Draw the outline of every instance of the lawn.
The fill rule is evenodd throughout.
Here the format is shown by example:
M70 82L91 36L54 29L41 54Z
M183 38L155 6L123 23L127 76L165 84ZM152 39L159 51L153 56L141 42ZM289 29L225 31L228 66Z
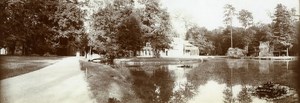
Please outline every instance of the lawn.
M63 58L64 57L51 57L33 56L0 56L0 67L1 73L0 77L1 81L3 79L12 77L20 75L31 72L37 70L38 70L42 68L52 64Z

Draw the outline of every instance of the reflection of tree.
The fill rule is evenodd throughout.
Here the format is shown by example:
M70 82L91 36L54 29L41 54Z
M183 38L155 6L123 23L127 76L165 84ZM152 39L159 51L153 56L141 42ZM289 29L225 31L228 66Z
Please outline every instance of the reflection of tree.
M223 93L224 93L225 97L224 98L224 103L233 103L237 100L236 99L233 97L232 86L236 84L246 85L247 81L247 78L249 78L247 74L250 74L248 73L249 67L249 61L242 60L238 59L226 59L226 62L228 66L228 69L230 69L230 75L229 79L231 79L226 83L231 87L226 87L226 88ZM252 102L251 97L247 92L247 88L245 87L243 87L241 92L238 95L237 99L240 103L248 103Z
M146 103L163 103L168 102L173 94L172 90L173 90L174 85L174 81L169 72L168 69L163 67L164 68L154 69L154 70L152 74L148 74L143 70L132 70L131 73L133 77L133 85L135 93Z
M244 65L245 61L244 60L236 59L226 59L226 62L229 68L232 69L238 69L244 67L242 66L246 66Z
M138 70L134 71L131 71L131 73L133 77L134 81L133 79L133 88L138 97L143 100L147 103L153 102L152 101L154 98L155 93L154 90L155 92L155 87L152 81L148 80L150 79L150 76L145 73L147 72L143 71L139 71Z
M224 98L224 103L233 103L234 101L233 97L232 88L230 87L226 87L224 91L223 90Z
M261 73L259 68L260 64L259 61L254 60L250 60L226 61L222 59L215 60L199 63L198 66L193 66L193 68L188 71L186 75L187 80L187 84L183 85L186 87L177 91L173 91L174 85L174 79L167 68L157 67L159 66L155 66L139 67L143 69L138 69L138 71L132 71L134 89L137 95L146 102L167 102L169 101L177 103L178 102L185 102L196 94L198 87L207 83L207 81L212 80L217 82L221 84L226 83L228 87L225 93L230 97L230 93L232 96L231 86L238 85L243 85L241 86L249 85L254 87L259 85L271 81L280 84L284 84L290 87L295 88L296 84L294 83L295 79L293 78L295 75L292 69L288 70L285 62L279 61L274 61L268 66L269 74ZM247 91L243 89L235 101L240 100L238 101L244 100L245 102L249 101ZM294 67L296 62L289 62L290 68ZM239 62L232 65L231 62ZM242 97L243 99L238 100ZM146 70L151 70L150 72Z
M237 97L239 102L242 103L251 103L252 101L251 96L248 92L248 89L245 87L244 86L240 92L239 91L238 97Z
M170 102L173 103L185 103L190 99L196 94L197 87L196 87L190 83L186 83L185 86L185 88L181 88L180 90L174 92L172 101Z
M242 87L242 89L238 94L237 98L235 98L233 97L232 88L230 87L226 87L223 92L224 96L224 101L222 102L227 103L235 103L237 101L240 103L251 103L252 101L250 93L249 93L247 88L246 87Z
M232 71L232 85L238 84L247 85L245 84L252 85L258 85L263 83L270 82L270 81L282 84L294 85L295 83L291 82L294 81L293 76L296 74L291 70L287 70L287 63L284 61L277 61L263 60L257 61L259 60L240 60L236 61L232 60L226 61L226 62L229 68L227 76L224 76L228 79L230 79L230 68ZM289 62L293 67L293 63L297 63L295 62ZM227 80L226 84L227 83L231 83ZM238 65L242 63L242 66Z
M172 78L170 73L169 72L167 68L164 67L156 70L155 70L151 78L151 81L154 81L154 84L159 88L158 99L158 100L154 102L156 103L165 102L168 102L173 94L172 91L173 93L174 82L174 78Z
M196 87L198 87L200 85L207 84L205 83L209 80L214 80L220 83L224 83L225 82L228 75L230 71L228 71L227 67L223 65L227 65L223 62L215 61L216 62L210 61L212 62L205 62L201 63L196 67L189 71L187 75L187 81Z
M273 61L263 60L259 60L259 69L260 73L264 74L268 74L269 72L270 66L272 62Z
M216 60L200 63L199 66L194 68L188 72L187 77L188 82L192 83L193 85L198 86L202 84L204 84L209 80L214 80L220 83L232 84L233 85L239 84L246 85L253 85L253 86L272 81L281 84L286 84L289 86L295 87L296 86L294 82L292 82L296 80L294 78L295 74L294 72L291 68L287 70L287 63L284 61L274 61L272 62L268 60L264 60L267 62L260 62L257 60L245 60L238 59L234 60ZM289 64L289 68L297 67L295 66L296 62L294 61L290 61ZM260 68L260 65L269 65L263 70L268 70L268 74Z

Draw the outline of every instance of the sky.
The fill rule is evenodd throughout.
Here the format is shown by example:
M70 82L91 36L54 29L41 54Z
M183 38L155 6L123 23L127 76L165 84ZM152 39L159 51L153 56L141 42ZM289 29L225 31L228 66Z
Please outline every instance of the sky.
M299 0L161 0L162 7L166 9L170 14L173 27L176 29L178 33L185 33L185 28L183 20L183 18L201 27L205 27L209 30L211 30L215 29L219 27L224 27L224 21L223 23L224 17L224 8L225 4L231 4L234 8L235 6L236 11L240 11L242 9L249 10L252 14L254 23L260 22L263 23L271 23L272 21L273 20L269 17L274 13L276 5L280 3L284 5L289 9L294 8L296 9L298 14L299 14ZM241 26L237 18L233 22L234 27L235 26Z
M220 27L224 27L224 8L225 4L230 4L235 8L237 12L243 9L250 11L253 15L254 23L270 23L273 21L270 17L275 11L276 5L280 3L284 5L289 9L295 8L299 16L299 0L160 0L162 8L167 9L171 17L171 23L175 31L180 34L185 34L186 30L184 20L186 20L201 27L206 27L209 31ZM96 10L99 6L103 0L90 0L90 4L94 4L94 8L89 8L90 14ZM233 26L241 26L241 25L236 17L233 21ZM90 23L86 23L87 26ZM85 0L80 0L83 1Z

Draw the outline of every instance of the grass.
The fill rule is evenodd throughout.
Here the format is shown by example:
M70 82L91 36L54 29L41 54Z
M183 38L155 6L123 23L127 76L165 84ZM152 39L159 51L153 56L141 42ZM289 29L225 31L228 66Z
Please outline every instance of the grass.
M82 71L86 73L86 79L89 85L89 88L93 95L93 99L94 97L98 103L110 103L113 101L117 101L121 103L137 103L141 102L135 95L134 91L131 88L130 71L126 68L117 66L111 67L111 66L98 63L87 62L87 61L82 60L80 61L81 69ZM117 92L118 93L113 94L113 92Z
M20 75L31 72L37 70L41 69L41 68L45 67L54 63L58 60L62 58L63 57L51 57L33 56L0 56L0 68L1 72L0 78L1 80L4 79Z

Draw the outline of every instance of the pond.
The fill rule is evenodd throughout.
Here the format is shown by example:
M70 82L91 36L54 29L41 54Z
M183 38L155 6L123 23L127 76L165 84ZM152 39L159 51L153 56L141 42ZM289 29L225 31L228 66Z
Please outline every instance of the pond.
M251 103L249 102L258 103L274 102L283 103L292 103L298 101L298 96L295 89L296 87L296 82L294 69L296 66L296 61L282 61L260 60L232 59L209 59L211 60L196 63L164 65L151 65L129 66L132 77L133 89L138 97L142 99L144 103L197 103Z

